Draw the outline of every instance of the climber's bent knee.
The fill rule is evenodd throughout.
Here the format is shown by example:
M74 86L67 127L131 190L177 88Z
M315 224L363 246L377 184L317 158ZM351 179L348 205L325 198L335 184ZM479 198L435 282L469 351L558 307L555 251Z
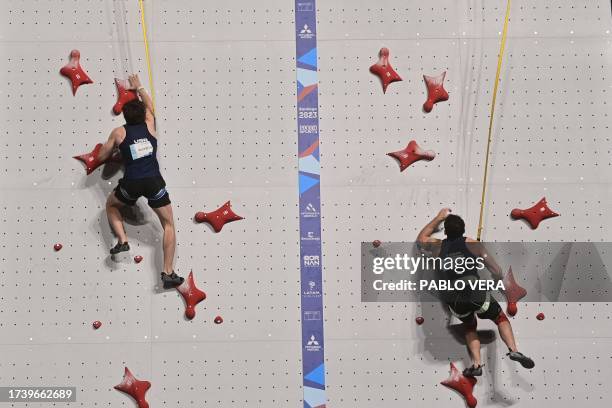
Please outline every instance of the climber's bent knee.
M478 313L478 317L482 319L488 319L492 321L497 325L503 322L508 320L506 315L497 301L491 296L489 302L486 308L486 310L482 310Z

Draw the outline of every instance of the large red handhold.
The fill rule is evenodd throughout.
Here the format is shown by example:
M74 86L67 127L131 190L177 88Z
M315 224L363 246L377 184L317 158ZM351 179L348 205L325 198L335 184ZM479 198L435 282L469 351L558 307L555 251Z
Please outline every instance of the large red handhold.
M466 377L461 373L458 370L451 361L450 366L451 371L450 376L447 380L442 381L441 384L453 389L461 394L464 398L467 404L471 408L475 408L477 404L477 400L473 395L473 389L477 381L475 378L470 377Z
M540 201L533 206L527 209L513 209L511 212L511 217L515 219L523 219L527 221L530 225L532 229L536 229L539 225L541 221L545 219L559 216L559 214L551 210L548 206L544 196Z
M435 157L435 152L430 150L426 151L419 146L416 141L411 140L405 149L395 152L387 153L387 155L393 157L399 161L400 167L400 171L404 171L408 167L415 162L421 160L432 161Z
M110 162L114 162L121 163L121 157L117 154L113 154L110 158L105 161L98 160L98 156L101 148L102 148L102 144L99 142L91 152L76 156L72 157L81 161L85 164L86 168L86 174L89 175L101 165Z
M232 211L230 201L227 201L225 204L216 210L210 213L198 212L195 215L195 220L200 223L205 222L209 223L216 233L220 232L225 224L235 221L244 219L240 216L239 216Z
M117 116L121 113L124 105L129 102L138 98L137 94L134 90L128 89L128 87L125 80L122 80L115 78L115 82L118 94L117 101L113 107L113 111Z
M206 298L206 294L202 291L196 287L193 277L193 272L190 272L187 279L180 286L175 289L181 294L184 299L186 305L185 316L189 319L193 319L195 316L195 306Z
M389 62L389 48L384 47L379 50L379 58L378 62L371 66L369 69L372 74L376 75L380 78L382 85L383 93L386 93L386 90L389 84L398 81L402 81L402 79L395 71L392 67Z
M512 268L510 266L508 273L504 277L502 281L504 286L503 292L508 302L507 307L507 313L511 316L516 315L517 311L517 302L527 294L527 291L516 282L512 272Z
M428 97L426 101L423 106L424 112L429 112L433 109L433 105L441 101L445 101L449 99L449 95L444 88L443 83L445 78L446 72L441 74L441 75L434 77L423 75L424 80L426 84L428 93Z
M86 73L83 69L80 64L80 52L77 50L72 50L70 54L70 62L60 69L60 74L70 79L72 86L73 95L75 95L77 90L80 85L85 84L89 84L93 83L93 82Z
M120 384L115 386L114 388L129 395L136 400L139 408L149 408L149 405L145 398L146 398L146 393L151 386L151 383L147 381L141 381L136 379L126 366L124 375L123 380Z

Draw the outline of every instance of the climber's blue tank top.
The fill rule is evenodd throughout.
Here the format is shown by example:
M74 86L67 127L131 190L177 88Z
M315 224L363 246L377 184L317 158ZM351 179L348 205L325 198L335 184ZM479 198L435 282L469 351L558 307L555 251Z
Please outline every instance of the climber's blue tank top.
M126 136L119 146L125 167L124 179L138 179L161 176L158 163L156 156L157 150L157 140L148 130L146 123L132 125L124 125Z

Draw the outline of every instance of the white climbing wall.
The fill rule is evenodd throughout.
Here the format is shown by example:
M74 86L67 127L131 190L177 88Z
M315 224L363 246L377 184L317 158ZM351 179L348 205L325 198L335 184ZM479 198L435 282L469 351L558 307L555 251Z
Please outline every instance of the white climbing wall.
M293 3L284 1L251 2L145 1L153 62L160 140L159 159L174 206L178 243L176 271L185 276L193 270L197 285L208 294L192 322L184 319L183 301L176 292L157 289L161 264L160 224L142 201L127 228L134 254L144 256L143 262L112 263L107 252L113 241L104 213L105 198L121 175L100 170L89 176L72 156L89 151L123 121L110 113L116 97L113 77L125 78L129 70L138 71L148 87L137 0L71 1L50 0L32 1L6 0L0 28L2 77L0 212L0 385L76 385L78 401L69 406L133 406L132 400L112 388L122 380L124 365L138 378L152 382L148 396L151 407L261 407L302 405L300 343L299 278ZM213 211L227 200L244 220L226 225L220 234L192 221L196 211ZM96 83L81 86L73 98L68 81L58 73L75 47L81 51L82 66ZM222 326L212 323L216 314L225 318ZM95 319L104 325L95 332L90 325ZM52 247L57 241L65 246L57 254Z
M466 0L357 2L340 0L319 4L319 43L323 238L328 400L331 407L464 406L459 396L438 383L447 377L451 360L461 369L468 363L467 352L447 328L447 318L438 304L391 303L360 303L360 241L414 241L418 232L443 207L449 206L466 219L468 234L476 236L489 110L506 2ZM612 198L612 173L610 129L611 79L610 53L612 20L608 1L566 0L512 1L509 35L493 134L490 177L483 238L492 241L610 241L612 223L607 214ZM612 393L606 384L612 377L611 305L607 304L519 304L519 314L512 320L520 348L535 358L536 367L531 373L505 358L505 345L484 332L490 344L482 346L487 370L474 391L480 406L555 407L600 407L612 402ZM512 208L528 208L544 196L561 217L544 221L536 232L508 217ZM412 139L438 154L433 162L418 162L400 174L397 162L384 154L401 149ZM427 92L421 75L436 75L447 70L445 85L450 101L438 103L428 115L421 111ZM368 72L382 46L390 48L390 62L404 81L390 84L384 96L378 78ZM492 322L481 322L480 329L495 330ZM413 323L416 316L425 316L423 327ZM539 311L548 317L542 322L534 318Z
M111 388L121 381L124 366L153 385L147 396L152 407L302 407L300 329L300 308L293 2L284 0L214 2L198 0L146 0L160 135L159 159L174 204L178 242L176 269L183 276L193 270L197 284L208 294L192 322L183 319L183 301L175 292L158 290L160 226L142 201L127 226L134 254L145 257L141 264L112 262L106 253L114 240L105 219L104 202L121 173L100 169L89 176L72 156L89 151L122 121L110 112L116 96L113 79L137 70L147 82L137 0L5 0L0 25L0 386L77 386L77 402L55 406L134 406L132 400ZM467 219L470 234L476 232L490 99L505 5L504 0L372 1L331 0L318 2L322 204L328 407L463 406L459 397L438 383L447 377L449 360L461 367L467 362L465 349L446 329L446 318L438 305L360 303L360 241L410 241L441 206L450 206ZM514 0L493 138L484 239L498 241L610 241L612 188L610 125L612 16L608 0ZM607 382L612 378L612 313L609 304L521 304L513 323L521 348L535 357L537 368L528 372L508 362L498 339L483 347L487 372L475 389L480 406L553 407L602 407L612 400ZM511 208L530 206L543 196L561 216L544 222L536 232L508 217ZM197 210L211 211L228 200L244 220L228 224L219 235L191 220ZM386 153L403 148L411 138L438 154L434 162L418 162L402 173ZM385 96L369 69L382 45L390 48L392 65L404 80L390 85ZM76 47L94 84L81 86L74 97L59 70ZM420 110L426 96L422 76L445 72L450 101L437 104L429 115ZM417 314L426 317L423 327L413 324ZM104 325L95 332L90 325L95 319ZM212 323L217 314L225 318L222 326ZM547 314L544 322L534 319L538 311ZM62 251L52 251L55 242L63 243Z

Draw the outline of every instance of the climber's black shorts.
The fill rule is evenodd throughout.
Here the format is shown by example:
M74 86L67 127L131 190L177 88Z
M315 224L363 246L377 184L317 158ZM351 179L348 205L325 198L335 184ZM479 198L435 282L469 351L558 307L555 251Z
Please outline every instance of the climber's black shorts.
M490 291L483 291L467 289L462 291L452 294L447 298L446 302L452 313L464 323L472 323L475 315L482 319L487 319L495 321L503 310ZM465 286L469 289L469 284Z
M146 197L151 208L159 208L167 205L171 203L164 179L160 176L154 177L138 179L120 179L118 185L115 189L115 196L123 203L131 206L135 204L138 198L142 196Z

